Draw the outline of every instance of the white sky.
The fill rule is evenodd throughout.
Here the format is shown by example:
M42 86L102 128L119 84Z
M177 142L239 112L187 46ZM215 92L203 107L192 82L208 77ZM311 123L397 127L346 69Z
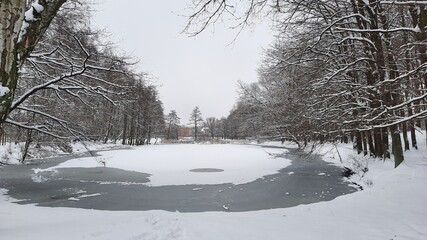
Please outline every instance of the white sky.
M186 23L186 18L178 15L183 15L186 11L187 4L190 0L149 1L145 0L97 0L92 26L104 29L111 33L111 40L116 43L120 49L140 60L140 70L147 72L156 77L159 87L160 97L164 105L166 115L171 110L176 110L183 124L187 123L192 110L196 105L200 108L203 118L227 116L237 98L237 81L254 82L257 78L256 69L261 59L262 49L266 49L274 37L268 26L268 20L256 25L254 29L248 29L241 33L234 44L230 44L236 36L237 31L228 29L223 23L219 23L207 31L196 37L191 38L181 33Z

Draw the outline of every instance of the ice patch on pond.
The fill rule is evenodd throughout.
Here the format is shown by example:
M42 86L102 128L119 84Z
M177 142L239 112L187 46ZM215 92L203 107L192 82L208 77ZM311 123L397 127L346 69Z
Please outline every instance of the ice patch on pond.
M207 168L199 168L197 169L192 169L188 171L193 172L208 173L218 172L222 172L224 171L223 169Z
M49 180L47 179L49 178L44 177L40 175L32 175L31 178L33 182L38 183L43 183Z
M97 193L93 194L85 194L78 197L80 198L84 198L98 196L103 195L100 193Z
M57 172L57 170L48 168L49 169L34 168L32 169L35 174L37 174L41 172L45 172L49 171L53 172Z

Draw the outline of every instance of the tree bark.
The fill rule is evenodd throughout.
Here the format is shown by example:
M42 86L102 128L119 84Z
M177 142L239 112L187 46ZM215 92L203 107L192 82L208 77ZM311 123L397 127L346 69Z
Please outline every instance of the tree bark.
M384 158L390 158L389 143L388 133L388 129L387 128L383 128L381 129L382 133L383 149L383 154Z
M360 132L355 132L356 142L356 146L357 152L358 154L362 153L363 149L362 140L362 133Z
M194 137L196 143L197 140L198 131L197 128L197 120L195 120L194 129L195 127L194 133Z
M367 131L366 134L367 140L368 138L369 151L371 156L375 156L375 150L374 143L372 137L371 131Z
M416 121L412 120L410 122L409 120L409 125L408 125L411 137L411 142L412 146L414 149L418 149L416 136L415 129L415 122ZM410 117L413 113L412 107L414 104L411 106L408 106L408 114Z
M375 157L383 157L384 153L382 140L381 133L381 129L374 129L374 133L375 151Z
M367 140L367 136L366 132L361 132L362 139L363 145L363 151L365 157L368 153L368 147Z
M26 140L25 142L24 149L22 153L22 157L20 161L21 163L25 163L24 162L27 156L29 147L32 141L32 130L27 130Z
M401 143L401 139L399 131L396 125L390 127L392 138L392 152L394 157L395 167L399 166L403 161L404 160L403 151Z
M125 145L126 144L127 124L127 113L125 112L124 111L123 127L122 143L122 145Z
M112 120L113 120L114 110L114 106L112 106L111 109L110 116L108 121L107 128L104 139L104 144L106 144L108 140L113 127Z
M1 82L0 101L0 123L4 123L10 111L13 100L19 76L18 73L19 69L44 34L50 23L60 8L66 0L39 0L38 2L43 9L39 8L29 7L28 11L32 11L33 19L25 19L25 13L27 5L27 0L11 0L7 1L0 1L0 78Z

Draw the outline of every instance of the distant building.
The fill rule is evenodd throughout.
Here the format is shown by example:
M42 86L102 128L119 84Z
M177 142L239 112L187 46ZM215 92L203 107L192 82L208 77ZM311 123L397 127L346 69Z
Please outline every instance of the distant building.
M193 129L190 127L184 126L180 126L178 133L178 137L181 138L189 137L193 137Z

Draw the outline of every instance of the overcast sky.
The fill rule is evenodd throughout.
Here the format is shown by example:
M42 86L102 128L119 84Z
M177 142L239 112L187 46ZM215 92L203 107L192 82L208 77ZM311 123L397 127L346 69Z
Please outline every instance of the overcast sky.
M200 108L203 118L227 116L237 98L237 81L254 82L257 78L256 69L261 59L262 49L267 48L273 38L268 26L268 20L256 25L254 29L248 29L239 35L234 44L230 44L238 32L228 29L222 22L196 37L189 37L181 33L185 25L186 19L182 16L186 11L188 0L151 1L147 0L97 0L92 25L98 28L106 29L111 35L111 40L116 43L119 48L140 60L139 68L155 77L159 87L160 97L164 105L166 115L171 110L176 110L183 124L187 123L192 110L196 105Z

